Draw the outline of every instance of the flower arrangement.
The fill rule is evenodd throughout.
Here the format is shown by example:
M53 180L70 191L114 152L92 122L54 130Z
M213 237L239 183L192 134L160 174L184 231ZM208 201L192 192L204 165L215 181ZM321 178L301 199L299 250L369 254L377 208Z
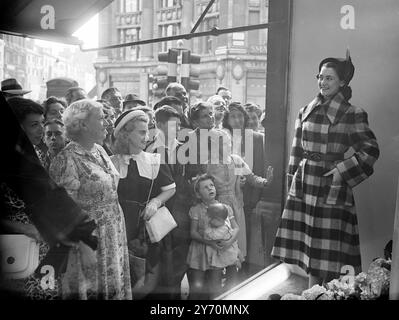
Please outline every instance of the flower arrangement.
M303 291L301 295L297 295L289 293L281 297L281 300L349 300L353 299L358 300L370 300L383 299L388 297L389 291L390 276L391 260L386 260L382 258L376 258L370 265L367 272L362 272L352 278L346 276L339 279L335 279L327 283L322 286L316 285L309 289Z

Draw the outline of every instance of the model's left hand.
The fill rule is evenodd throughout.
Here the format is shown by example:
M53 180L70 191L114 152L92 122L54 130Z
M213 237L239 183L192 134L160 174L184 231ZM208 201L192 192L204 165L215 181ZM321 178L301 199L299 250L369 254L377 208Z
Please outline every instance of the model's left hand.
M339 169L335 168L322 175L324 176L328 176L333 175L332 185L339 185L341 183L342 179L341 175L338 170Z

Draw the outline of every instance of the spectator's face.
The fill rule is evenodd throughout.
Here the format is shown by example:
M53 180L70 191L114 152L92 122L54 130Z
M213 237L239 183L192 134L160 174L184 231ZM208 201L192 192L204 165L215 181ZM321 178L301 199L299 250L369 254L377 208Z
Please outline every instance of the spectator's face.
M259 119L257 113L253 111L249 111L248 113L249 115L249 119L247 125L247 126L249 129L253 129L254 131L258 131L259 129Z
M175 117L171 117L168 121L164 123L158 122L157 125L158 129L162 131L164 133L165 137L176 138L177 136L177 134L180 130L181 123L180 118Z
M121 112L123 108L123 98L120 92L116 92L110 94L107 100L112 106L117 114L121 113Z
M84 136L91 141L100 144L102 144L106 136L107 132L106 128L107 124L102 108L95 108L91 110L91 111L88 117L84 120L85 128L84 134L87 136Z
M234 109L231 111L230 111L228 119L228 123L231 127L233 129L243 129L245 120L243 113L241 111Z
M216 189L214 183L213 184L212 180L205 180L200 182L199 181L198 190L198 197L202 200L206 202L208 202L214 200L216 197Z
M48 106L48 111L46 115L46 120L49 121L55 119L62 120L62 115L64 111L64 107L59 103L53 103Z
M227 110L226 105L226 103L223 98L220 97L220 99L218 99L212 102L214 113L215 121L219 123L220 122L222 121L224 114Z
M179 86L175 87L173 91L172 91L174 96L184 103L184 104L188 104L188 96L185 88L183 87L185 86Z
M318 79L318 84L320 91L320 92L324 97L329 98L333 97L340 89L344 84L344 82L339 79L338 75L334 69L323 66L320 71L320 73Z
M32 113L27 115L21 124L21 125L23 129L27 135L30 141L33 145L39 145L43 137L43 132L44 116L39 114L34 114Z
M199 112L199 116L198 119L194 120L193 119L193 123L196 128L203 129L210 129L214 127L215 119L214 120L213 108L211 107L206 107Z
M153 111L147 111L145 112L149 119L148 126L149 131L150 129L154 129L155 128L155 124L154 115Z
M44 141L50 152L54 157L57 154L62 150L65 145L64 128L60 125L56 123L50 123L52 124L48 124L45 128Z
M125 129L128 130L129 134L129 148L132 150L136 151L141 151L145 149L146 147L146 143L148 140L149 136L148 125L146 121L145 121L132 120L125 124Z
M72 95L71 102L72 103L76 101L82 100L87 98L87 95L85 91L80 89L78 90L73 91Z
M228 90L220 90L218 94L219 95L225 100L227 106L228 104L229 106L229 102L230 103L232 99L232 95L230 91Z
M115 115L115 113L113 109L108 109L104 108L103 110L104 114L104 120L106 125L107 135L111 135L114 129Z

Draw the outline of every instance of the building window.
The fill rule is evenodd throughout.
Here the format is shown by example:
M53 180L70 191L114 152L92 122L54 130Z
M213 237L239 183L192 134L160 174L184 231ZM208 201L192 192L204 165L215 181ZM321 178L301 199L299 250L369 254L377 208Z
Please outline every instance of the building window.
M132 42L140 40L141 36L141 32L140 28L130 28L126 29L121 29L119 35L120 37L119 42L121 43L125 43ZM140 56L140 47L138 46L132 46L130 47L125 47L120 49L120 59L123 60L131 61L135 61L139 60Z
M160 4L160 8L166 8L173 7L179 5L181 6L181 0L158 0L160 1L159 6Z
M254 30L248 32L248 46L256 46L260 44L260 30ZM260 22L260 12L258 11L249 11L249 25L253 25L261 23Z
M175 35L180 34L180 32L181 28L180 23L173 23L175 24L170 24L160 25L158 30L160 38L161 37L166 37ZM172 41L168 41L166 42L160 42L158 48L159 51L162 52L166 51L173 46L173 42Z
M216 38L212 36L206 36L202 37L196 38L196 44L195 46L197 51L201 54L213 54L216 48ZM214 27L218 27L219 21L219 17L217 16L212 16L210 17L205 17L203 21L200 25L199 28L199 32L208 31L214 28Z
M119 12L122 13L128 13L137 12L141 11L141 0L120 0L119 5Z

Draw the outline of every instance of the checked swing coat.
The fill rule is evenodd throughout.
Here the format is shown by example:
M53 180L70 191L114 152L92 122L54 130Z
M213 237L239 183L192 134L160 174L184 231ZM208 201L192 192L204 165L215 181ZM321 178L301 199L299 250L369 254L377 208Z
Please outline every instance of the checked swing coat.
M359 244L358 226L352 188L359 184L373 173L373 165L380 155L375 136L368 126L367 113L360 108L352 105L344 99L343 95L339 92L329 101L323 104L320 94L308 105L300 110L295 126L295 135L290 156L287 177L288 196L277 233L271 256L287 263L296 264L312 275L326 279L339 277L342 265L352 265L357 273L361 271L361 262ZM333 176L322 176L336 166L343 180L338 184L333 184ZM304 151L330 155L316 161L304 156ZM353 151L351 156L343 157L348 150Z

